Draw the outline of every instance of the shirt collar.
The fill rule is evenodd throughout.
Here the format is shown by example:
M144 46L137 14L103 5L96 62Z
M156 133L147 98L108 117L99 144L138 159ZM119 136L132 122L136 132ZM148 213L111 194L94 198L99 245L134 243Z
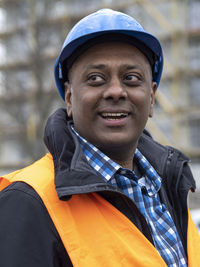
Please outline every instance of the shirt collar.
M92 144L90 143L76 132L74 128L71 125L71 127L73 131L76 135L77 136L82 149L89 163L93 168L104 180L109 181L114 175L121 167L120 165L113 161L107 156Z
M122 168L121 166L112 160L97 148L77 133L75 129L71 126L72 130L77 136L84 153L89 163L97 173L99 175L107 182L114 176L117 171L118 174L130 177L131 172L133 177L136 177L135 173L131 170ZM151 196L158 192L161 186L161 179L155 170L148 161L137 148L134 155L134 159L141 168L144 173L144 178L140 186L146 189L148 195Z
M150 196L158 192L161 187L161 177L160 177L152 166L144 156L137 148L134 157L135 161L139 164L144 172L145 180L145 185L148 195Z

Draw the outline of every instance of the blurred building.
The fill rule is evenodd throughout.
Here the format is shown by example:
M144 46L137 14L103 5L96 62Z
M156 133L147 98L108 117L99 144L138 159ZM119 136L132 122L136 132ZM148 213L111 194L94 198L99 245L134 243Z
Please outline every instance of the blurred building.
M164 144L174 146L180 149L192 159L192 165L199 189L200 189L200 177L199 173L200 165L200 22L199 18L200 10L200 0L139 0L135 1L107 0L72 0L0 0L0 127L0 173L24 166L44 154L45 150L42 139L45 121L49 114L59 106L64 106L56 90L53 75L53 64L68 31L75 22L85 15L100 8L112 8L124 12L133 16L143 25L145 29L158 37L163 45L165 60L163 78L156 96L155 117L148 123L148 127L155 139ZM193 207L200 206L200 198L197 193L195 201L191 201Z

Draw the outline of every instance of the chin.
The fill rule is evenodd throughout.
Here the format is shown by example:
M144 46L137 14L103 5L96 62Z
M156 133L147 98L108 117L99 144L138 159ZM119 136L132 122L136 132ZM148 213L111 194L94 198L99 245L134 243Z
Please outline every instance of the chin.
M97 146L98 148L102 147L107 150L107 149L112 148L112 149L129 148L133 146L134 147L138 140L136 139L138 138L133 138L121 136L113 135L111 136L107 136L106 138L99 140L98 139Z

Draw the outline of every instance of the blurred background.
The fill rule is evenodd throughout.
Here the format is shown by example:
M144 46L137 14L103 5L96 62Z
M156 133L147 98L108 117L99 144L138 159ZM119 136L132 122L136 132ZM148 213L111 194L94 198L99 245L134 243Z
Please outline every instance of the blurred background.
M43 131L47 117L56 109L64 105L57 92L54 81L53 64L60 50L67 33L77 20L88 14L101 8L112 8L126 13L134 17L143 25L145 29L158 37L162 44L165 58L164 71L162 81L156 95L154 118L149 121L148 127L154 138L163 144L170 145L182 150L191 160L191 167L197 183L197 193L189 195L189 206L200 218L200 18L200 0L194 0L122 0L72 0L64 0L60 1L52 0L0 0L0 174L21 168L42 156L46 151L43 142Z

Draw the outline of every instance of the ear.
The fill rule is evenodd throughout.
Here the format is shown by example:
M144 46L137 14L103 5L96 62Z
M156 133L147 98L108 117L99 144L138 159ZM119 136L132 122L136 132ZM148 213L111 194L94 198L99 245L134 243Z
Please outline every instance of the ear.
M150 105L149 116L150 118L153 117L154 102L155 98L155 94L157 87L157 83L156 82L152 82L152 88L151 89L150 102L151 100Z
M66 108L68 116L72 118L72 99L71 84L69 82L65 82L64 84L65 92L65 98Z

